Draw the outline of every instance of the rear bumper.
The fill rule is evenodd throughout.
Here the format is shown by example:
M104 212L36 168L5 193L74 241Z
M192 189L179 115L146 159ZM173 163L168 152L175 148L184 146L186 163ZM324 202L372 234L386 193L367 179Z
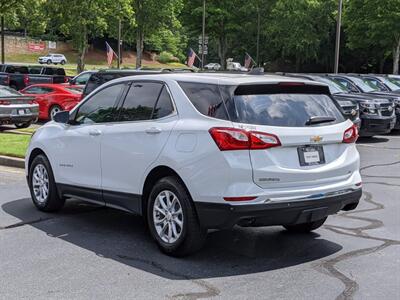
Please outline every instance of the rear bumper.
M262 226L298 224L308 222L315 221L336 213L341 210L353 210L358 204L362 194L361 188L356 190L352 190L342 194L334 194L322 198L297 201L286 201L260 204L238 205L234 205L222 203L215 203L195 202L197 212L201 226L208 229L227 229L232 227L237 224L243 226Z
M15 106L9 105L5 106L0 106L0 124L11 124L20 123L35 122L38 120L39 112L38 105L17 105Z
M384 134L388 133L394 128L396 121L396 117L394 116L390 117L370 116L363 116L362 118L360 132L360 136L370 136L380 134Z

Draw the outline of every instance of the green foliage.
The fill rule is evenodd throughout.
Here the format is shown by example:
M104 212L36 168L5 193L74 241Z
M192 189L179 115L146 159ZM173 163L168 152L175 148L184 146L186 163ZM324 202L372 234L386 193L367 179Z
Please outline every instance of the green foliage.
M160 54L157 58L157 60L161 63L165 63L176 62L177 60L177 58L173 56L173 54L169 52L165 51L164 51L160 53Z
M368 51L371 56L377 56L384 60L391 55L393 55L394 61L393 71L397 74L398 68L400 49L400 0L346 0L345 5L344 23L348 41L348 45L351 49L364 51Z

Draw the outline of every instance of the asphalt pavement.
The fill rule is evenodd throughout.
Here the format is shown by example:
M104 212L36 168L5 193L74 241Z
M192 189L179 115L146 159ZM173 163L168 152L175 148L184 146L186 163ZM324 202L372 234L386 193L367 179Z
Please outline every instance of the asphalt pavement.
M235 227L232 231L215 231L210 233L204 249L195 255L181 259L171 258L160 253L148 233L141 218L122 212L77 201L68 201L65 209L56 214L41 213L34 208L31 202L23 170L0 166L0 299L201 299L205 298L230 299L400 299L400 133L358 141L358 148L361 154L364 197L355 211L341 213L330 217L323 227L311 234L296 235L288 233L280 227L246 228Z

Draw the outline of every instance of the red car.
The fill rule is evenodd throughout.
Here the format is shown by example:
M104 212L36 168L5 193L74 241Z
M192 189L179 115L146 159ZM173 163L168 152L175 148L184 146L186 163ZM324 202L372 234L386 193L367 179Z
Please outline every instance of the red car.
M25 95L35 97L35 102L39 103L39 119L43 119L45 120L52 119L55 114L60 111L64 110L69 111L78 104L81 99L82 92L82 88L78 86L67 86L60 84L36 84L25 88L20 92Z

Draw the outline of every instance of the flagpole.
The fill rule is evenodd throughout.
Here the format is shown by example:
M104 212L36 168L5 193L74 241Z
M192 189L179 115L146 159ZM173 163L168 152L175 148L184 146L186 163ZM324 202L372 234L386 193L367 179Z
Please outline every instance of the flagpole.
M118 53L117 64L117 68L120 69L121 47L121 20L119 17L118 28L118 51L117 49Z
M335 50L335 56L334 69L334 73L338 73L339 69L339 64L340 46L340 34L341 26L342 8L342 0L339 0L338 14L337 19L336 37Z
M203 8L202 25L202 45L201 62L201 70L205 69L204 68L204 62L203 64L204 59L205 43L205 18L206 4L206 0L203 0Z

